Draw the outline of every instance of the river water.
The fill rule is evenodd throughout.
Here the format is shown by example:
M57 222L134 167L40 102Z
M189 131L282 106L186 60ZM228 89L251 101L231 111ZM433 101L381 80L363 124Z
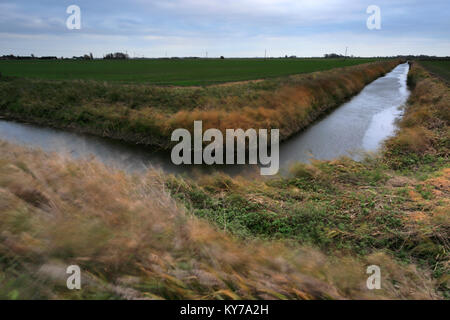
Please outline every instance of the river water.
M378 79L368 85L356 96L302 132L295 135L280 145L280 169L287 169L293 161L308 162L311 158L326 160L346 155L358 161L366 152L376 152L384 140L395 133L395 120L402 115L400 108L406 101L409 95L406 82L409 66L407 63L398 66L385 76ZM150 148L105 138L50 128L4 120L0 120L0 139L17 144L41 149L48 152L66 153L76 158L93 156L108 165L128 171L139 171L151 167L159 168L166 172L177 173L190 173L196 170L204 171L221 170L231 174L246 173L251 167L246 165L224 166L209 167L205 166L176 166L171 163L170 152L155 151Z
M401 116L402 112L400 108L405 103L409 96L409 91L407 87L407 77L410 66L406 63L398 66L392 71L383 77L379 78L365 87L360 93L306 130L288 140L280 146L280 167L284 168L291 162L295 161L306 162L312 158L316 159L327 160L343 156L348 156L359 161L365 153L377 151L384 140L395 133L395 120Z

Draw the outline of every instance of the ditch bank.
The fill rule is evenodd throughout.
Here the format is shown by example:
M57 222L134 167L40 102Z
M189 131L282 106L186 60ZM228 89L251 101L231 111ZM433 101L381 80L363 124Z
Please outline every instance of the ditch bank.
M47 81L4 77L0 79L0 116L6 119L36 124L116 139L136 144L147 145L169 150L174 145L170 138L174 129L183 128L193 131L194 120L203 120L203 129L216 128L223 132L227 129L256 129L279 128L282 141L303 130L321 116L337 107L361 91L366 85L387 73L400 63L400 60L389 60L313 73L266 80L256 83L249 83L226 86L215 86L192 88L170 88L136 85L124 85L90 81Z

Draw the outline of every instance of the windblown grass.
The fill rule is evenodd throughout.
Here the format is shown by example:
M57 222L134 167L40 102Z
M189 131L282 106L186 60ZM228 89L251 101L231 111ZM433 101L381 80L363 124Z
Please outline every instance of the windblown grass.
M55 155L26 150L1 142L0 154L0 297L14 299L78 299L112 298L117 299L265 299L420 298L439 298L429 276L412 265L399 264L388 255L380 251L363 258L356 258L349 255L327 256L312 248L279 242L243 241L216 229L204 221L190 215L174 201L164 187L165 179L156 172L150 170L145 176L131 176L108 169L94 161L73 162ZM383 272L383 289L375 292L367 290L365 269L370 264L381 265ZM82 291L70 291L65 287L66 279L65 269L72 264L80 265L82 272Z

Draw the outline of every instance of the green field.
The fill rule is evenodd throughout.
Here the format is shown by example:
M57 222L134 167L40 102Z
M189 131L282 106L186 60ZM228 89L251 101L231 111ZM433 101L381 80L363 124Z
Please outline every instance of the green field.
M450 81L450 60L441 60L439 61L421 61L420 64L421 64L431 72L443 78L447 81Z
M75 80L73 79L146 83L161 85L175 85L180 86L199 85L277 77L301 73L328 70L334 68L355 65L375 61L373 59L266 59L161 59L147 59L143 60L104 60L84 61L66 60L46 61L34 60L26 61L8 60L0 61L0 71L3 75L54 80Z

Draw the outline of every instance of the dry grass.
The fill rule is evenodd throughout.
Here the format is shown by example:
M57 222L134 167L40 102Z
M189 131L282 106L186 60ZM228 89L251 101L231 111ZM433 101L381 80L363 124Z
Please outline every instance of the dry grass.
M4 298L109 298L140 299L321 299L438 298L433 283L427 275L412 265L400 265L386 254L379 252L362 259L346 256L327 256L312 248L287 245L279 242L241 241L188 214L174 202L164 188L164 178L152 170L143 176L130 176L118 171L113 171L94 161L72 161L61 157L23 149L1 142L0 153L0 296ZM375 263L383 267L383 290L375 292L365 289L365 266ZM82 268L83 290L74 292L65 288L65 267L76 263Z
M365 85L393 69L400 62L396 61L381 62L341 69L330 70L325 72L316 72L309 75L293 76L281 83L275 91L263 91L257 92L256 98L244 101L238 97L228 96L224 99L210 96L203 106L190 110L181 110L170 116L166 124L166 128L160 129L164 132L170 132L177 128L183 128L192 129L194 120L202 120L205 129L216 128L223 132L230 128L254 129L265 128L280 128L280 139L284 140L293 134L305 128L319 116L340 104L363 89Z
M360 163L345 158L332 161L314 161L310 164L296 164L291 169L292 176L287 178L277 178L269 180L232 178L219 174L184 184L174 182L172 187L178 198L187 203L196 215L206 218L226 230L242 237L254 236L269 239L289 239L301 243L310 243L332 254L341 251L364 257L381 249L405 263L415 263L432 274L438 291L448 298L449 294L450 265L449 260L450 244L448 240L450 229L448 152L449 148L449 118L450 104L449 87L427 73L418 65L414 65L409 76L414 85L396 136L387 141L383 154L375 158L371 157Z
M406 155L409 153L433 153L431 154L441 153L444 157L448 158L450 135L449 127L450 121L450 88L445 83L438 79L430 76L421 66L415 63L412 68L409 75L409 81L414 87L408 103L408 111L399 123L401 129L398 134L387 142L388 151Z

